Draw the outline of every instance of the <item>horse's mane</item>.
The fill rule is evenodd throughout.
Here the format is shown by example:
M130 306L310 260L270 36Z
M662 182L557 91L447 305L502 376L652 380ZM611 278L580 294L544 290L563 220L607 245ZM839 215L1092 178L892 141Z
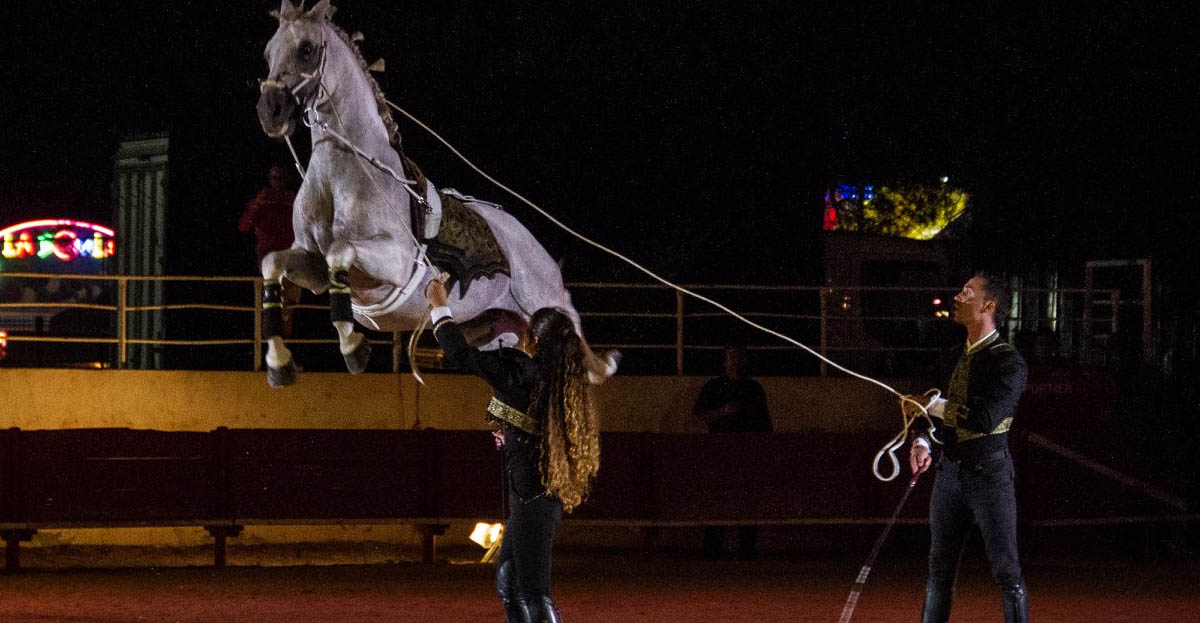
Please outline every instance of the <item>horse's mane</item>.
M353 52L364 75L373 92L377 106L377 111L383 122L388 133L390 143L398 150L401 146L401 139L398 125L392 115L385 95L368 69L369 65L365 60L355 40L343 30L331 21L324 22L347 46Z

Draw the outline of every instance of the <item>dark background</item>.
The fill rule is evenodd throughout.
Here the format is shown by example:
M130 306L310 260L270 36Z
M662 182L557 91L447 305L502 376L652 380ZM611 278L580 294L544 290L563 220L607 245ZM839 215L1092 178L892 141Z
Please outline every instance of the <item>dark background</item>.
M973 259L1012 270L1055 264L1076 272L1086 259L1154 257L1159 274L1186 274L1196 261L1196 46L1193 39L1196 11L1190 3L1110 3L1076 11L1027 3L978 2L962 9L919 3L774 2L484 2L343 0L334 21L365 34L364 56L386 58L388 71L376 77L391 99L430 124L486 170L579 230L676 279L693 282L816 283L822 195L829 182L930 182L944 175L972 193L973 233L965 243ZM159 1L5 3L4 145L0 153L0 209L6 224L27 217L64 216L111 222L111 158L122 135L168 130L171 141L168 273L253 274L252 240L236 232L237 215L263 182L268 164L289 161L285 147L264 137L255 119L256 81L267 73L261 50L275 28L270 2ZM400 121L407 151L436 183L506 204L565 262L567 279L633 279L635 274L577 243L476 175L411 123Z

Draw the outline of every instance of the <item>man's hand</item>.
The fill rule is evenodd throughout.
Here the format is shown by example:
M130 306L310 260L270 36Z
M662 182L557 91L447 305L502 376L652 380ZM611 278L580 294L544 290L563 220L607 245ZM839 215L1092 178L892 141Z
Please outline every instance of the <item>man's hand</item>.
M932 460L929 450L926 446L920 444L912 443L910 447L910 457L909 455L910 468L914 474L923 473L930 467Z
M497 449L502 449L505 444L505 436L503 430L493 430L492 433L495 443Z
M426 289L425 294L432 306L437 307L447 306L448 300L448 294L444 283L438 279L434 279L429 282Z

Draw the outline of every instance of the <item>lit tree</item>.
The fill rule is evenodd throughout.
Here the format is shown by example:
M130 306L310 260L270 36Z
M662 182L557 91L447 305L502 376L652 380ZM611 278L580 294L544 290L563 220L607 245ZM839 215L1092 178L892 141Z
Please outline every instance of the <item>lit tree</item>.
M857 205L845 200L839 203L839 229L925 240L933 238L952 222L964 214L969 196L966 192L943 183L935 186L916 185L905 187L882 187L874 198Z

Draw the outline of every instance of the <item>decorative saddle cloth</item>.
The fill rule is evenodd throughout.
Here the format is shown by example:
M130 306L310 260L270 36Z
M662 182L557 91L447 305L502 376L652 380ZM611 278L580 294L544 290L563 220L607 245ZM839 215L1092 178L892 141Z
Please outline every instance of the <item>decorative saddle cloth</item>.
M499 210L498 205L480 201L447 188L430 192L431 186L414 162L404 157L405 173L417 182L421 194L430 198L428 211L421 209L417 202L412 202L412 223L414 232L421 232L427 247L427 256L436 266L450 275L448 288L460 281L462 295L466 295L472 282L481 278L490 278L500 273L511 276L511 270L494 234L484 219L466 203L484 204Z
M436 237L427 240L427 255L433 263L450 275L450 282L446 285L451 288L455 281L461 282L461 292L465 296L473 280L485 277L490 278L500 273L511 276L510 267L492 231L483 218L465 204L472 200L448 188L439 192L442 202L442 220Z

